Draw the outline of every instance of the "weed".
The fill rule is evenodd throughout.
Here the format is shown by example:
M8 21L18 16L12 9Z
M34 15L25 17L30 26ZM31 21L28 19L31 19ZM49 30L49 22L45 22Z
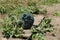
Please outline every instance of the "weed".
M60 12L55 12L51 15L56 16L60 16Z
M47 11L41 7L40 8L40 4L38 0L37 2L30 2L28 5L32 11L33 14L47 14Z
M33 40L34 39L41 40L45 40L44 35L44 33L49 32L51 32L52 31L50 21L51 23L51 19L50 19L46 17L45 17L41 20L40 24L36 27L33 27L32 29L32 33L29 39L28 37L28 40Z
M12 20L11 18L15 16L9 16L11 17L4 18L2 24L2 28L3 32L2 33L4 37L8 38L13 37L17 37L15 38L19 37L23 36L21 35L23 32L23 28L22 27L18 27L17 24L17 20L16 19Z
M41 3L42 4L46 5L50 5L60 3L60 1L56 0L51 1L53 0L42 0Z
M0 6L0 13L2 14L6 13L6 8L2 6Z

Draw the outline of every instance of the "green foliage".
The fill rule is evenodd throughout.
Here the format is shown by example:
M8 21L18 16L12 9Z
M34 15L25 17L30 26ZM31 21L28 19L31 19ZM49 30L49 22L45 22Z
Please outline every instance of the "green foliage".
M51 15L56 16L60 16L60 12L55 12Z
M16 11L15 9L13 13L18 16L23 13L27 13L25 12L29 13L33 11L31 10L30 9L30 8L26 6L20 5L16 8Z
M9 4L2 4L4 5L0 5L0 13L3 14L5 13L6 14L12 13L16 8L15 9L15 5L11 4L7 5Z
M50 5L60 3L60 1L58 0L42 0L41 3L42 4L46 5Z
M18 27L17 24L17 20L16 19L12 20L11 18L15 17L13 16L9 16L11 17L4 18L2 23L2 27L3 33L2 33L4 37L8 38L11 37L17 37L15 38L20 37L21 37L23 32L23 28L22 27Z
M33 33L28 40L45 40L44 35L41 33Z
M36 8L34 12L32 13L35 14L44 14L42 15L47 14L47 11L44 9L40 8Z
M30 9L33 14L47 14L47 12L44 8L43 10L43 7L40 7L40 5L39 1L35 2L37 1L33 2L29 2L28 7L29 5Z
M31 38L31 40L35 39L40 40L45 40L44 37L44 33L49 32L53 31L52 30L51 26L52 28L52 25L50 23L51 21L52 20L46 17L45 17L41 20L40 24L36 27L33 27L32 30L32 34L28 40L30 40Z
M2 6L0 6L0 13L2 14L6 13L6 8Z
M46 10L42 10L40 6L38 5L40 5L39 1L35 2L37 1L31 2L30 3L29 1L28 6L24 6L23 4L18 1L20 0L14 0L16 1L12 0L13 1L9 0L4 0L6 1L1 1L1 3L0 3L2 8L0 8L0 12L3 13L7 13L8 14L13 13L11 14L19 15L21 13L28 12L32 12L34 14L40 14L38 13L42 14L46 14Z
M12 3L8 1L10 0L0 0L0 9L1 11L0 12L4 14L5 13L10 13L12 11L14 11L12 10L16 8L16 6Z

